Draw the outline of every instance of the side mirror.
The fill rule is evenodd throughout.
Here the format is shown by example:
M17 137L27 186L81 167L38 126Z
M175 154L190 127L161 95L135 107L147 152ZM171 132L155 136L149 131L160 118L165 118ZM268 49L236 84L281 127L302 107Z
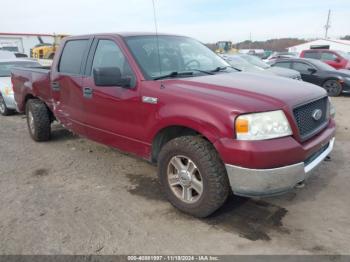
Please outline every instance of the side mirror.
M312 68L308 68L307 70L312 74L316 73L318 71L316 69Z
M335 61L336 63L340 63L341 61L341 59L340 58L336 58Z
M122 78L120 69L117 67L100 67L98 68L94 68L93 73L94 81L96 86L118 86L130 88L130 83L131 82L129 78Z

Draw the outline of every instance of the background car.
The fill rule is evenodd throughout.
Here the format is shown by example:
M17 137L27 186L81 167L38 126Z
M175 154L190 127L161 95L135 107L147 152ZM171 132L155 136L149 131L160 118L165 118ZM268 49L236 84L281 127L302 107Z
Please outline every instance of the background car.
M347 53L342 51L338 51L325 49L312 49L308 50L305 50L301 52L300 57L303 58L308 58L320 60L328 64L336 69L346 69L350 70L350 55Z
M297 57L297 54L292 52L276 52L272 53L269 57L264 60L265 62L269 63L269 64L273 62L277 59L286 58L290 58Z
M38 62L27 59L1 59L0 62L0 115L9 115L15 111L16 107L16 103L15 103L11 80L11 69L14 67L39 67L41 66Z
M292 59L282 59L277 61L272 65L275 67L280 67L284 68L293 69L299 71L303 80L323 87L327 91L329 96L337 96L344 92L350 92L350 70L336 70L332 67L325 63L319 60L313 59L297 58Z
M244 71L258 73L269 74L284 77L290 78L298 80L301 80L301 76L299 72L289 69L278 68L274 68L267 64L257 57L249 55L241 54L237 54L235 55L224 55L222 56L230 65L239 70Z

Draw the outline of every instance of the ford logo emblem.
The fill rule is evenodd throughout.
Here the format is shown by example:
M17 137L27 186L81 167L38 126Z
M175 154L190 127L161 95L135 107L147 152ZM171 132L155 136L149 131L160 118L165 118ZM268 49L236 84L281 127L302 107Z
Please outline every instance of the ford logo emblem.
M318 109L317 109L313 111L312 114L312 118L316 121L320 120L322 116L322 110Z

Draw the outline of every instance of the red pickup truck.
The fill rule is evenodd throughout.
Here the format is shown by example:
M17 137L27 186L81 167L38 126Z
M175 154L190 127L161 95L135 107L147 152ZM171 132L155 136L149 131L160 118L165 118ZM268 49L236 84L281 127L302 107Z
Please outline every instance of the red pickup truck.
M188 37L169 35L135 34L99 34L65 38L55 56L51 69L14 68L12 72L12 79L18 111L26 113L29 132L34 141L44 141L50 139L51 123L56 120L69 130L82 136L136 155L158 165L160 181L165 194L171 203L181 210L198 217L208 216L223 204L231 190L236 194L251 197L269 196L283 193L302 183L332 150L334 142L335 126L332 107L325 91L320 87L303 82L267 75L239 72L199 42Z

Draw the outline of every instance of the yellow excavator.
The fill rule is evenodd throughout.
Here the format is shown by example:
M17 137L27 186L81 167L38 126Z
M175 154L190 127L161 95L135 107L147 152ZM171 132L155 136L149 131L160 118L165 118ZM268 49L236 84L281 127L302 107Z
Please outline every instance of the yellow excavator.
M40 37L38 37L40 44L36 45L35 47L31 49L31 57L37 59L53 59L55 53L58 47L61 40L68 35L58 34L60 35L54 35L54 40L52 44L50 43L44 43Z
M233 54L238 52L238 50L234 48L233 49L233 45L231 41L220 41L216 43L216 48L215 52L221 54Z

